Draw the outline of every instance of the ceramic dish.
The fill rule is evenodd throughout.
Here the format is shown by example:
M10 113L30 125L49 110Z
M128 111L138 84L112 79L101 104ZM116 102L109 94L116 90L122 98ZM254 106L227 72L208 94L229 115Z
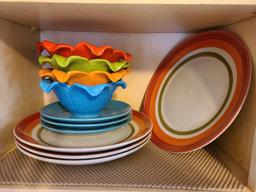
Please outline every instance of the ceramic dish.
M127 114L129 115L113 120L114 121L110 121L99 123L87 123L83 124L75 123L62 123L53 121L42 116L40 117L42 122L44 122L52 126L54 126L66 128L79 130L96 129L104 129L110 126L115 125L119 123L126 122L130 120L131 118L131 114Z
M70 56L67 58L56 54L51 57L45 56L40 56L39 58L39 62L41 65L50 64L53 69L55 69L66 72L71 71L81 71L86 72L101 71L108 72L113 73L111 72L116 72L124 68L126 68L130 65L126 61L122 61L114 62L112 63L104 59L94 59L90 60L86 58L78 56Z
M115 82L93 86L88 86L84 85L76 84L70 86L64 83L54 82L50 80L46 79L42 79L40 82L40 86L43 91L47 93L53 91L59 100L62 105L69 111L74 114L78 116L83 115L91 115L91 116L99 114L102 110L108 103L111 99L114 92L119 85L123 88L126 88L126 83L122 81Z
M207 32L193 36L184 42L178 45L175 49L170 52L157 69L152 78L146 92L144 103L144 111L149 115L153 122L154 127L152 137L152 141L161 148L174 152L188 152L202 147L210 143L224 132L233 121L239 112L244 102L248 92L251 78L252 69L250 56L248 50L238 37L226 32L218 31L216 32Z
M22 152L24 154L28 156L38 160L43 161L50 163L68 165L86 165L103 163L119 159L135 152L142 148L143 146L147 144L147 142L145 142L139 146L127 151L114 155L100 158L90 159L75 160L65 159L61 159L45 157L40 155L37 155L26 150L22 148L18 145L16 145L18 150Z
M130 114L131 112L131 107L127 103L120 101L115 100L111 100L101 112L101 113L96 116L86 116L82 117L80 116L76 116L69 112L58 102L53 103L46 106L41 109L41 116L42 116L56 122L67 123L80 123L84 124L95 123L101 123L106 122L115 121L120 118Z
M105 46L97 47L88 43L84 42L81 42L74 46L75 47L65 44L59 44L44 40L45 41L39 42L38 41L36 45L38 52L41 52L40 53L44 50L45 50L51 55L57 54L61 55L65 57L68 57L72 55L75 55L84 57L88 59L93 59L98 58L105 59L111 62L116 62L122 60L127 61L127 62L131 61L132 57L131 55L120 50L114 49L110 46Z
M129 145L138 141L147 135L151 132L152 126L150 119L142 113L133 110L133 114L131 122L123 127L108 132L92 135L67 135L55 133L41 128L40 122L40 117L39 113L37 113L28 117L22 121L15 127L14 132L15 138L24 143L32 147L57 152L79 153L92 152L97 152L116 149L117 148Z
M91 128L85 127L87 128L81 128L68 127L52 125L47 123L42 120L41 121L41 126L46 129L53 132L64 134L94 134L108 132L122 127L129 123L130 119L130 118L126 120L119 123L113 125L105 126L97 128L98 127Z
M146 136L146 137L139 141L133 144L123 147L113 150L96 153L84 153L86 154L80 153L76 154L76 153L71 154L69 153L64 153L48 151L35 148L29 146L20 142L21 141L16 140L16 145L20 146L20 147L29 152L33 153L37 155L43 156L51 158L66 159L74 159L72 160L79 159L87 159L100 158L114 155L122 153L133 149L141 145L149 140L151 135L150 134Z
M37 135L36 139L41 142L45 144L50 146L54 146L60 148L85 148L100 147L117 143L131 137L135 130L133 126L130 125L132 124L127 124L124 126L117 129L116 129L101 133L87 134L64 134L53 131L46 129L40 124L34 129L34 131Z
M129 73L129 70L125 69L123 69L119 71L114 73L110 73L101 71L96 71L88 73L87 72L75 71L71 71L66 73L58 70L44 69L40 69L39 72L40 77L45 79L46 78L50 78L54 81L57 81L62 83L66 83L70 85L76 84L87 85L92 86L100 84L105 84L111 82L116 82L120 80L124 76Z

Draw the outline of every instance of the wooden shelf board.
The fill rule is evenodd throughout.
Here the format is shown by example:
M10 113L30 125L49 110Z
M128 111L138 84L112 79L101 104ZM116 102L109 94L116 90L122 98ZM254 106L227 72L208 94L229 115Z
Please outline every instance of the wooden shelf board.
M194 1L190 4L177 4L177 1L170 1L170 4L164 4L168 1L160 1L159 4L147 4L146 1L123 1L127 3L125 4L118 1L102 1L91 0L90 3L81 3L81 1L75 0L72 2L65 0L58 2L56 0L48 1L30 1L20 2L16 1L10 2L0 1L0 18L31 27L35 27L44 30L80 31L109 32L189 32L228 25L253 16L256 10L256 2L249 4L249 1L242 5L204 4L199 4L200 1ZM148 2L156 2L152 0ZM223 3L226 1L218 1ZM207 2L214 2L209 0ZM237 3L241 3L239 0Z
M72 0L74 1L68 0L0 0L0 2L10 2L19 3L23 2L30 3L60 3L58 4L67 3L72 3L93 4L142 4L166 4L170 5L183 4L188 4L193 5L191 4L199 5L201 4L212 5L255 5L256 1L254 0L232 0L234 1L226 0L177 0L86 0L88 1L80 0Z

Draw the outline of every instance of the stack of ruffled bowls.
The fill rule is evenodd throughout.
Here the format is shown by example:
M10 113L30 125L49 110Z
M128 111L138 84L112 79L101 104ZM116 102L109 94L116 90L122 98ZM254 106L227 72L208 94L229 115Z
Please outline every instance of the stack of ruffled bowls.
M57 44L47 41L37 42L37 48L40 54L39 59L42 69L38 72L41 78L40 87L47 93L53 91L57 97L59 101L45 106L40 113L40 124L36 126L28 132L25 131L29 123L22 123L16 127L14 132L17 140L17 146L22 152L31 157L41 160L53 163L66 164L92 164L105 162L123 157L136 151L146 144L149 140L151 135L151 121L143 114L136 111L132 111L130 105L122 101L112 100L112 96L117 87L126 88L126 84L121 78L129 72L131 59L131 55L123 51L114 49L109 46L96 47L85 42L81 42L73 47L66 44Z
M126 84L120 79L129 72L129 68L131 57L131 55L120 50L115 50L109 46L97 47L84 42L82 42L73 47L65 44L55 44L48 41L38 42L37 47L40 53L45 50L50 54L47 56L39 56L39 63L44 66L48 66L48 67L39 71L39 73L42 79L41 84L41 88L47 93L53 90L62 105L73 114L85 116L92 116L98 114L110 101L113 93L118 86L125 88Z

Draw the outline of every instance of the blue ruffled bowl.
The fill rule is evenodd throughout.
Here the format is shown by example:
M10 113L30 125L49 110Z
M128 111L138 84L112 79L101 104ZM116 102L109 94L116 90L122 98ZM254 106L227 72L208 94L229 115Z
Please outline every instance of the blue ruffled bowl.
M89 86L77 84L69 85L65 83L56 82L49 79L41 79L40 86L43 91L47 93L53 91L59 100L62 105L69 111L75 115L82 116L91 116L99 114L111 99L114 92L119 85L123 88L126 88L126 83L121 80L117 82L114 82L106 84L102 84L94 86Z

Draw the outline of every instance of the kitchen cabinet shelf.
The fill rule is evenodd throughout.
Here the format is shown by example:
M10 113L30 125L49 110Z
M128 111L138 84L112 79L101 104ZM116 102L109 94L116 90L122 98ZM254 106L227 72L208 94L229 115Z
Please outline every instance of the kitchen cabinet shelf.
M95 1L90 1L86 2L82 1L33 1L0 1L0 18L31 27L33 31L37 29L44 30L84 31L103 32L137 32L141 33L154 32L188 32L219 27L232 24L248 18L254 16L256 11L256 3L252 1L245 2L242 4L240 0L235 3L229 4L228 1L220 1L220 4L209 1L192 1L192 3L187 4L177 1L148 1L156 4L150 4L145 1Z
M256 83L256 63L256 1L252 0L241 1L217 0L193 0L189 1L181 0L90 0L86 1L78 0L0 0L0 63L1 69L0 84L0 147L0 155L5 154L0 161L0 191L75 191L188 191L256 191ZM219 139L209 146L196 152L185 154L172 154L159 149L151 143L133 155L106 164L89 166L61 166L45 163L28 158L24 156L16 150L8 151L9 147L14 145L12 129L21 120L31 114L39 111L41 107L56 99L51 96L44 95L38 86L39 82L38 71L40 65L36 65L35 42L46 39L58 42L63 42L74 44L82 40L98 45L110 44L115 48L119 48L130 52L134 57L131 73L124 78L128 85L126 91L118 90L114 97L127 102L135 109L139 111L145 91L155 69L169 51L178 43L194 33L213 29L230 31L241 37L247 45L252 55L253 67L253 76L248 97L240 113L232 125Z

